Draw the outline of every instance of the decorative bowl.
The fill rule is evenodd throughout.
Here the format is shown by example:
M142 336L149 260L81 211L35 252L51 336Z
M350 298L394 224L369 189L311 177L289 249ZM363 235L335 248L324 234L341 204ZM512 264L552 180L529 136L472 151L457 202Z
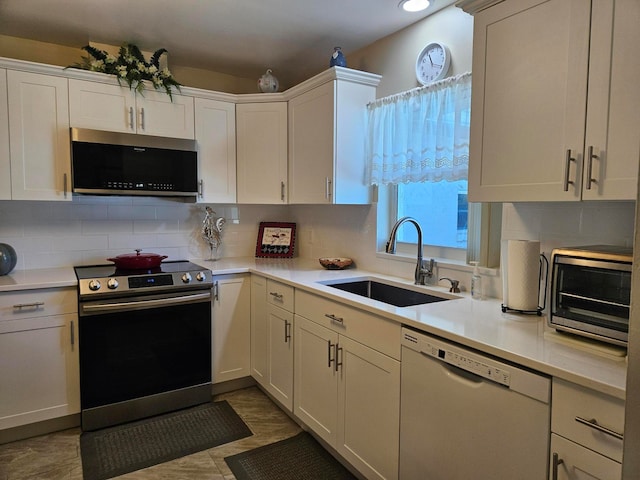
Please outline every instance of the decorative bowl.
M319 263L325 268L331 270L339 270L344 269L352 265L353 261L352 259L344 257L319 257Z

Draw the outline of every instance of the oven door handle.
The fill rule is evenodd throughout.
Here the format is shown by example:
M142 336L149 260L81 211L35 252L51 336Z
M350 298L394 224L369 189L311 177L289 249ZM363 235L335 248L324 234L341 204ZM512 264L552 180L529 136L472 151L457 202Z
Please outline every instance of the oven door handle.
M206 300L211 300L211 292L192 294L174 297L162 298L147 300L139 300L126 302L93 304L89 305L81 305L82 314L128 311L137 309L141 309L170 306L196 302Z

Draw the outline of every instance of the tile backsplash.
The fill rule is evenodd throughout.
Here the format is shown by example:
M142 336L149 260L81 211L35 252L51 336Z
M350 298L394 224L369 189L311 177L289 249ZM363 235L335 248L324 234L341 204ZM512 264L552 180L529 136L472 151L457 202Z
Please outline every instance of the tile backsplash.
M75 196L72 202L44 202L0 201L0 242L10 244L16 249L19 259L16 269L29 269L103 263L107 257L133 252L136 248L168 256L172 259L206 258L209 250L200 235L205 205L158 198ZM378 272L410 277L414 266L410 263L394 262L376 257L376 206L288 205L211 205L217 214L226 218L220 255L224 257L254 256L259 221L291 221L297 223L296 256L307 258L326 256L347 256L355 259L358 266ZM631 246L633 242L635 210L635 202L578 202L574 203L531 203L503 204L502 239L539 240L544 253L548 255L553 247L604 243Z

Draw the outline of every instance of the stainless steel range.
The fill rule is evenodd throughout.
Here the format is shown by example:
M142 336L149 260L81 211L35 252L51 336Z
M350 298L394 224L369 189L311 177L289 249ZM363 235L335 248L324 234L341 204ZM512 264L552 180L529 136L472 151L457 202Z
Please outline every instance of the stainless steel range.
M211 290L213 285L212 272L188 261L168 261L155 268L144 270L119 270L113 265L82 266L74 268L79 284L79 339L82 430L92 430L211 401Z

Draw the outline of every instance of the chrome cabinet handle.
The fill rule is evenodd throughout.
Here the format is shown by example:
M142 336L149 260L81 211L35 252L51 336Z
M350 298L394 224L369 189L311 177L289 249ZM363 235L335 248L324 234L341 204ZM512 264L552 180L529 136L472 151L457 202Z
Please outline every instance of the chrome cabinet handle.
M558 453L554 452L552 458L552 480L558 480L558 469L559 465L563 464L565 462L563 460L559 458Z
M343 354L342 356L343 349L341 346L340 348L338 343L336 343L335 346L335 372L339 372L339 367L342 367L343 363L341 359L339 361L339 357L342 358Z
M291 322L289 322L285 320L284 327L284 343L289 343L289 341L291 338Z
M141 129L144 130L145 128L145 114L144 107L141 107L140 111L141 121Z
M335 361L335 358L332 358L331 353L332 348L336 346L330 342L332 341L328 340L328 348L327 352L328 360L328 367L331 368L331 364Z
M566 193L569 189L569 185L573 185L575 183L569 179L570 171L570 166L572 161L575 163L576 159L571 157L571 149L566 150L566 154L565 163L566 161L565 167L564 186L564 190Z
M325 197L326 199L330 199L331 195L332 195L331 188L332 181L331 180L329 177L326 177L325 193Z
M213 296L215 301L219 301L219 281L215 281L213 286L214 290L214 292Z
M593 153L594 149L593 146L589 146L588 151L587 178L586 189L590 191L592 183L597 183L596 179L592 177L593 158L598 159L599 157Z
M134 114L133 107L129 107L129 113L130 129L133 130L134 130L135 126L134 125Z
M199 181L198 196L201 198L203 198L203 180L201 180Z
M35 302L31 303L17 304L13 305L13 309L18 310L20 310L28 308L32 308L36 309L42 306L44 306L44 302L40 301Z
M63 176L63 192L64 198L67 198L67 186L68 178L67 173L64 173Z
M578 416L576 416L575 421L579 423L589 427L622 441L624 437L622 434L598 424L597 420L595 419L588 420Z
M275 298L274 299L279 301L283 301L283 294L280 294L276 292L271 292L268 294Z
M70 340L71 346L74 346L75 344L75 330L74 321L71 321L70 324Z
M325 314L324 316L328 318L332 321L337 323L344 324L344 320L342 317L338 317L333 314Z
M282 180L281 183L281 201L285 202L285 184Z

